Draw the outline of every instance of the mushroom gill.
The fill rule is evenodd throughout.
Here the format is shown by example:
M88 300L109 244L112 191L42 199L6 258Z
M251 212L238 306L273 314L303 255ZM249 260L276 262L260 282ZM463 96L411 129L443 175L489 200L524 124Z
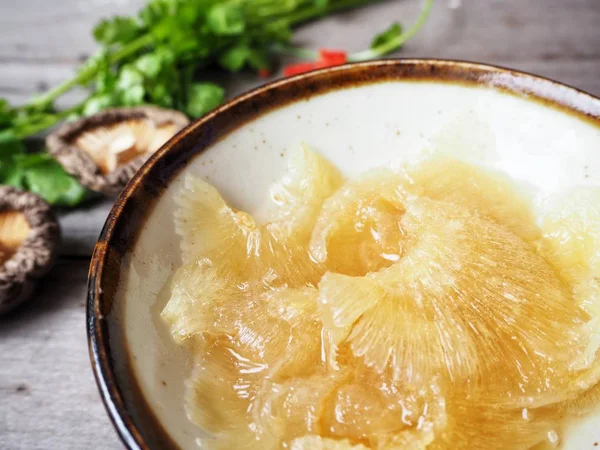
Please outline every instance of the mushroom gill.
M151 154L157 150L180 130L190 122L185 115L177 111L164 109L152 106L141 107L110 109L86 118L65 124L49 135L46 141L49 152L59 161L66 171L77 178L81 184L92 190L109 195L117 194Z
M27 237L31 229L23 213L18 211L10 210L0 211L0 264L3 264L14 255L23 242Z
M74 145L87 152L98 166L103 174L107 174L128 163L138 156L153 153L157 150L181 128L172 123L156 124L145 118L141 119L133 119L87 131L76 137L73 141Z
M39 279L45 275L52 267L59 251L60 235L60 228L49 204L33 193L25 192L10 186L0 186L0 315L15 308L29 299Z

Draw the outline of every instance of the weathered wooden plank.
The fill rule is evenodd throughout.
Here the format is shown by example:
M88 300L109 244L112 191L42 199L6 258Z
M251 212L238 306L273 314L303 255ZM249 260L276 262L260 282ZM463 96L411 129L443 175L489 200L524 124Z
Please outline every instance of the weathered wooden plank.
M35 302L0 320L0 448L9 450L58 448L67 450L86 448L108 449L121 447L99 400L89 364L85 334L85 289L88 261L85 257L81 259L63 259L45 280L37 293ZM427 27L397 55L405 57L433 57L466 59L508 66L545 75L600 95L600 2L596 0L487 0L439 0ZM19 103L70 76L82 57L91 53L95 47L89 31L100 17L120 12L124 14L134 11L144 0L20 0L0 3L0 95ZM384 28L396 19L408 24L416 15L420 3L414 0L390 0L366 9L337 16L301 28L296 35L297 43L313 47L342 47L353 51L365 48L375 32ZM60 215L63 232L63 255L89 255L113 201L109 199ZM222 81L230 88L230 95L238 94L263 82L253 74L241 74L234 76L223 75ZM74 102L75 95L65 99L62 104ZM451 9L448 5L462 3L461 8Z
M600 3L596 0L579 0L561 1L533 0L526 2L515 0L474 1L463 0L460 8L452 9L447 6L457 1L439 1L426 28L401 51L399 56L436 57L466 59L506 65L519 69L534 70L599 94L600 65ZM38 0L21 0L17 10L6 1L0 7L0 27L3 37L0 43L0 93L18 102L24 101L28 95L68 77L81 58L93 51L94 45L90 35L91 28L98 18L119 12L124 14L135 10L140 1L112 1L78 2L71 0L45 2ZM355 51L367 47L373 34L396 19L408 25L417 13L421 2L404 0L385 2L305 26L297 34L296 42L312 46L342 47Z
M0 42L0 61L12 60L21 61L46 61L55 60L59 62L74 63L83 55L88 54L93 48L92 27L102 18L116 14L127 15L136 11L145 2L141 0L20 0L0 2L0 28L2 35Z
M90 256L107 217L114 202L113 198L101 199L90 204L79 207L71 211L65 212L59 214L59 220L62 232L62 245L61 250L63 256Z
M34 302L0 319L0 447L4 450L29 449L113 449L121 446L101 403L93 377L89 361L85 332L85 287L89 260L82 259L60 262L44 281L36 293Z

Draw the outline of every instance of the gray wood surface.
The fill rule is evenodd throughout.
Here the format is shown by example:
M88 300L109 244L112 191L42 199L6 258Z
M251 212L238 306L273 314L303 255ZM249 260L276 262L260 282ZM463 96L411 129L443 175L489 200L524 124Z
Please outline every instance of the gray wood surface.
M110 199L61 215L64 238L63 258L39 288L31 304L0 320L0 449L114 449L121 447L101 404L89 365L85 332L85 288L89 256L111 205ZM600 0L438 0L430 20L424 30L397 54L404 57L431 57L465 59L503 65L544 75L575 86L596 95L600 95ZM18 104L70 76L79 62L95 49L89 30L99 18L116 13L126 14L138 8L142 0L0 0L0 95ZM296 42L309 46L356 50L366 48L373 34L397 19L408 25L421 6L417 0L391 0L364 9L340 15L304 27L296 33ZM262 83L253 73L223 77L231 96ZM62 100L63 106L73 102L78 93Z

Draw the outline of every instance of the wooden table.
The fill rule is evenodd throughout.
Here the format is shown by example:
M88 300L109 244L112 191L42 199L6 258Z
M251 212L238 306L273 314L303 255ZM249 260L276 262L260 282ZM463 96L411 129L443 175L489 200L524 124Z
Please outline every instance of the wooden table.
M120 449L120 443L106 415L96 389L89 363L85 332L85 296L87 269L92 249L112 203L108 200L61 215L64 239L61 260L41 285L30 305L0 319L0 449ZM439 0L425 29L397 54L403 57L430 57L464 59L503 65L544 75L600 96L600 0ZM114 0L8 0L0 3L0 96L19 103L70 76L75 68L95 48L89 31L99 18L116 13L126 14L136 10L142 1ZM415 0L392 0L367 8L340 15L303 27L297 34L297 42L309 46L358 50L366 47L374 33L385 28L395 19L410 24L421 5ZM231 96L262 83L253 73L225 78ZM65 105L73 101L75 94L63 100Z

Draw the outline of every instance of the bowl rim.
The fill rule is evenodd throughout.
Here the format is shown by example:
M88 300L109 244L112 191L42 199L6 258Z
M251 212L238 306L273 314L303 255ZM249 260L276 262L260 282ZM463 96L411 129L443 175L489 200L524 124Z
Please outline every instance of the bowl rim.
M147 217L160 194L167 186L169 180L185 167L190 160L217 141L244 124L278 108L309 97L354 86L396 80L434 82L444 82L497 89L538 102L591 122L600 128L600 99L584 91L542 76L498 66L458 60L411 59L388 59L348 64L319 70L271 82L238 96L188 125L151 156L120 193L108 216L92 255L88 278L86 319L89 352L94 375L106 410L124 445L131 450L148 450L156 447L157 441L150 442L128 408L111 357L108 323L120 272L120 261L135 244L139 224ZM161 442L160 447L179 448L155 417L133 375L132 378L136 406L131 410L140 411L155 428ZM149 203L150 207L136 208L136 204ZM230 116L227 121L219 119Z

